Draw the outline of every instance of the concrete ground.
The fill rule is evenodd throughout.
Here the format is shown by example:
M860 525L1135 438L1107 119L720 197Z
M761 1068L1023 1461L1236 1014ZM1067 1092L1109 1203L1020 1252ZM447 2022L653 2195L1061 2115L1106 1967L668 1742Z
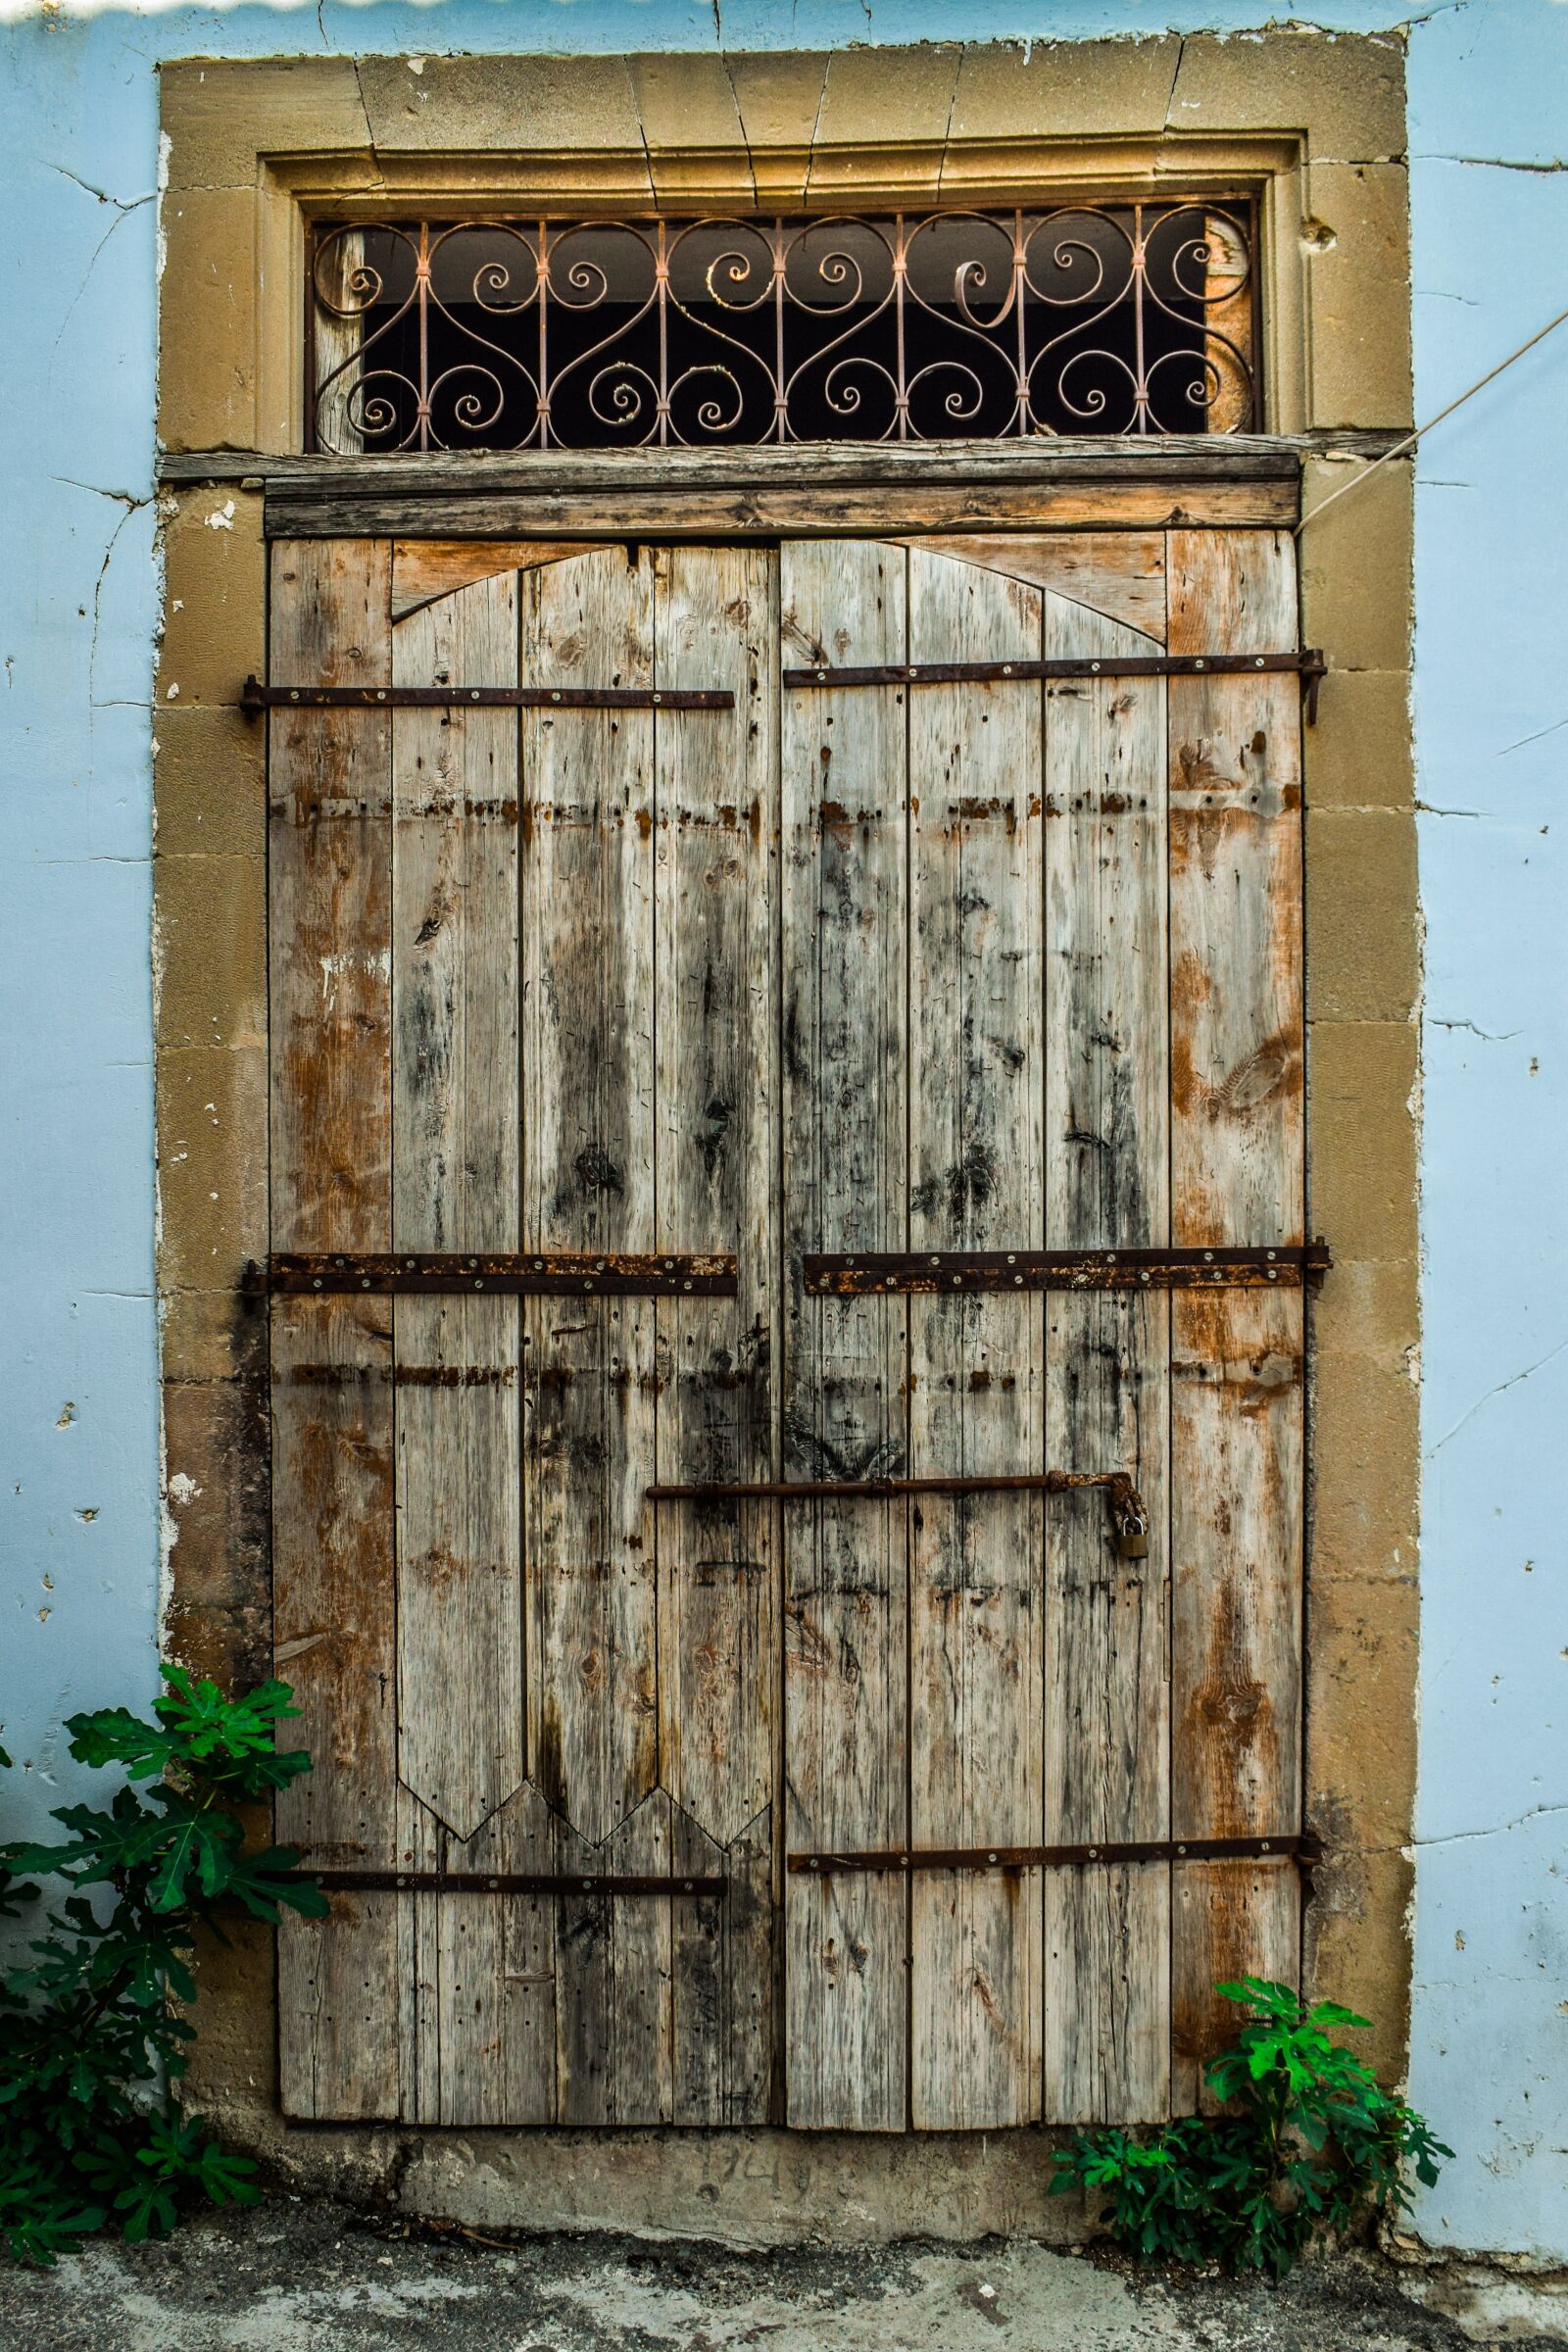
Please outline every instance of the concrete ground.
M1549 2340L1515 2326L1479 2335L1408 2301L1390 2268L1358 2255L1303 2270L1281 2291L1213 2278L1148 2278L1111 2259L1065 2254L1020 2240L958 2249L914 2241L884 2249L813 2247L751 2255L702 2242L547 2236L507 2241L459 2230L412 2230L330 2206L285 2197L242 2214L203 2217L167 2244L133 2249L103 2239L47 2274L0 2265L0 2346L7 2352L1460 2352L1475 2341L1543 2346Z

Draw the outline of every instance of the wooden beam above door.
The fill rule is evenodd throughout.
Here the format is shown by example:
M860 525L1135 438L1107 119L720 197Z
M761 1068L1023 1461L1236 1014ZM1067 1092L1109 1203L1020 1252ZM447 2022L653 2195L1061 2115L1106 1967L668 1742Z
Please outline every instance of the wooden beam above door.
M1301 450L1295 441L1265 436L1213 436L1137 441L1050 438L1015 444L791 445L728 451L537 452L364 459L258 457L242 461L237 479L265 490L268 537L489 540L515 536L583 539L834 536L1035 528L1070 529L1287 526L1298 519ZM163 461L166 480L235 479L233 453L195 453Z

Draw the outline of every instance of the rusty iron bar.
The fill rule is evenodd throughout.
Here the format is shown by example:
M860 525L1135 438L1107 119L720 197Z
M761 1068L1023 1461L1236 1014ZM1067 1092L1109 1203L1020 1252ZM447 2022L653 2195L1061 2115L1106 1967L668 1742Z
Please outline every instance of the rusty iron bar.
M1118 1550L1123 1557L1140 1558L1148 1555L1149 1514L1134 1480L1127 1471L1072 1472L1054 1469L1037 1473L848 1479L808 1482L713 1482L695 1484L651 1484L644 1492L653 1503L687 1501L702 1503L746 1499L814 1500L891 1497L901 1495L956 1495L1036 1492L1053 1494L1095 1489L1105 1491Z
M540 1893L567 1895L662 1896L672 1899L722 1894L727 1883L720 1877L662 1878L646 1875L594 1875L540 1873L454 1873L383 1870L311 1870L307 1867L296 1874L329 1891L402 1891L447 1894L515 1894Z
M955 1871L1139 1863L1242 1859L1295 1860L1307 1869L1322 1858L1321 1840L1307 1833L1269 1838L1251 1837L1152 1840L1130 1840L988 1847L885 1849L842 1852L792 1852L787 1857L788 1872L796 1875L937 1870Z
M1328 1244L1320 1238L1303 1247L1285 1246L1233 1249L1131 1249L1105 1250L810 1253L803 1258L803 1285L807 1296L852 1296L884 1293L931 1294L956 1290L972 1293L1025 1291L1294 1287L1319 1279L1334 1263Z
M381 1252L377 1253L274 1253L268 1262L267 1289L280 1295L388 1294L393 1295L454 1295L478 1291L502 1295L736 1296L738 1267L733 1255L562 1252L449 1253Z
M1313 649L1294 652L1090 658L851 666L791 667L781 672L784 686L800 690L908 684L925 685L1044 681L1089 678L1185 677L1211 674L1298 673L1305 677L1320 677L1327 671L1322 652Z
M1110 657L940 663L792 667L781 672L784 687L801 691L897 685L929 686L973 683L1030 682L1104 678L1165 678L1293 672L1300 677L1308 725L1315 722L1319 682L1327 673L1327 662L1319 648L1295 652Z
M734 709L733 691L701 689L519 686L515 687L298 686L265 685L252 674L246 678L239 696L239 707L250 715L276 709L545 709L675 710L713 710Z

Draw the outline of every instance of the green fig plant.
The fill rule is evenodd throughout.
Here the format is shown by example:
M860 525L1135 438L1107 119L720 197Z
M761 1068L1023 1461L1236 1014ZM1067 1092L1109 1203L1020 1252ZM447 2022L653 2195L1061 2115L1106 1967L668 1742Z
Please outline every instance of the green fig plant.
M254 2202L259 2193L250 2160L224 2152L199 2116L184 2116L177 2095L192 2029L183 2011L197 1995L190 1963L199 1933L241 1915L275 1923L283 1907L320 1917L326 1900L288 1847L250 1845L242 1813L311 1769L306 1751L279 1752L277 1729L297 1712L289 1686L271 1681L235 1698L169 1664L150 1718L118 1707L67 1719L71 1755L81 1765L118 1771L121 1783L104 1805L71 1804L52 1814L65 1835L53 1842L0 1844L0 1918L30 1919L37 1928L24 1960L0 1972L0 2245L15 2259L49 2265L86 2233L114 2226L130 2241L168 2234L192 2190L219 2204Z
M1248 2011L1236 2043L1205 2066L1205 2080L1224 2113L1183 2118L1150 2132L1087 2130L1054 2155L1053 2193L1087 2191L1116 2243L1142 2260L1219 2265L1234 2274L1262 2271L1282 2279L1315 2237L1347 2235L1370 2215L1392 2219L1412 2204L1410 2175L1427 2187L1437 2182L1440 2161L1454 2154L1399 2096L1384 2089L1363 2060L1331 2036L1336 2030L1365 2030L1369 2021L1331 2001L1307 2007L1288 1984L1250 1978L1214 1989Z

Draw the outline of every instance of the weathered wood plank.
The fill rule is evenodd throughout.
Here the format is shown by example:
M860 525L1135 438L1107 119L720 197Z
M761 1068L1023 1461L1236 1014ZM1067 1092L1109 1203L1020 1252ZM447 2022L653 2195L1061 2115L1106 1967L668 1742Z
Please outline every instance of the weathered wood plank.
M654 1250L655 1242L653 712L586 710L523 712L523 1249ZM524 1304L524 1489L529 1615L529 1736L534 1777L547 1800L594 1846L650 1792L657 1777L655 1564L645 1494L655 1461L655 1316L649 1299L531 1299ZM583 683L652 683L652 564L614 548L523 577L522 678Z
M398 710L393 720L393 1248L410 1250L516 1249L518 1230L517 891L517 742L515 717L503 711ZM397 1301L399 1772L405 1784L461 1838L519 1788L524 1775L519 1469L518 1301L407 1297ZM393 631L393 683L514 685L517 675L516 575L503 572L426 606Z
M437 486L485 494L495 490L597 490L609 494L654 486L679 490L786 484L791 486L932 482L958 487L969 483L1062 482L1091 487L1140 480L1215 483L1290 479L1303 449L1345 436L1204 435L1097 435L916 442L858 441L589 451L568 449L385 454L373 459L374 474L390 489ZM342 493L367 485L364 462L258 453L248 464L273 483L312 484ZM175 469L193 461L172 454L166 464Z
M664 486L628 481L615 488L510 491L377 490L368 466L348 490L327 493L292 482L266 494L263 524L268 536L305 539L371 534L403 540L529 537L705 540L726 533L861 537L880 532L1163 529L1197 525L1219 528L1289 527L1299 517L1299 489L1296 476L1206 481L1184 476L1076 485L1070 480L958 485L917 475L879 484L840 486L829 476L800 485ZM372 461L376 477L387 460Z
M426 604L500 573L520 573L593 551L584 542L503 539L440 541L416 540L396 542L392 551L391 612L396 624Z
M582 1894L559 1900L558 1962L560 2120L576 2125L638 2125L669 2123L674 2101L672 1958L675 1901L662 1897ZM666 1792L656 1789L601 1845L590 1847L564 1822L556 1830L556 1869L568 1873L670 1875L672 1811Z
M661 687L720 686L735 695L731 710L656 716L658 1248L733 1250L738 1270L735 1298L660 1299L656 1308L658 1479L675 1483L777 1477L771 1367L778 1312L777 843L776 557L764 550L661 550L655 564L656 676ZM774 1504L666 1505L657 1516L662 1781L696 1833L724 1848L771 1801L777 1679ZM710 2034L711 2049L675 2049L676 2078L688 2121L737 2120L734 2052L720 2045L726 2018L770 2018L770 1949L750 1936L726 1941L714 1917L716 1962L762 1969L760 1984L721 1984L711 2020L701 2001L676 2002L676 2034ZM766 2097L767 2068L760 2053L744 2071ZM765 2121L765 2103L743 2120Z
M772 1810L767 1807L722 1849L677 1807L671 1813L671 1867L674 1877L713 1875L726 1881L723 1894L671 1901L671 1974L673 2024L673 2121L686 2126L756 2125L769 2118L773 2064L773 1976L774 1929Z
M660 1373L657 1478L665 1484L776 1478L771 1389L772 1336L778 1310L776 987L777 749L775 559L763 550L661 550L656 566L656 678L673 689L704 681L734 692L732 710L656 716L658 1097L658 1249L735 1252L736 1298L660 1299L656 1308ZM662 1781L678 1803L721 1846L770 1800L773 1740L774 1514L771 1504L667 1505L658 1519Z
M276 1302L271 1345L274 1613L277 1668L295 1690L301 1744L309 1746L315 1768L276 1798L276 1835L322 1868L395 1868L397 1856L393 1517L393 1429L390 1300L298 1298ZM398 1922L394 1897L334 1900L331 1918L318 1924L286 1917L279 1931L280 2057L283 2110L306 2119L390 2117L398 2113Z
M1159 1246L1169 1238L1167 865L1164 692L1156 680L1081 681L1047 686L1047 1191L1051 1247L1113 1249ZM1064 1495L1047 1516L1046 1839L1064 1842L1156 1838L1168 1835L1168 1297L1053 1293L1047 1302L1048 1452L1060 1467L1130 1469L1151 1516L1149 1557L1119 1560L1100 1495ZM1156 1864L1048 1872L1046 1884L1046 2116L1053 2122L1128 2122L1165 2115L1169 2097L1169 1869ZM1109 657L1145 651L1150 639L1052 593L1046 599L1046 657ZM1156 577L1163 636L1163 547Z
M1122 652L1150 653L1164 642L1166 628L1165 547L1163 532L1125 530L1108 531L947 535L932 540L904 542L992 569L1081 605L1154 641L1150 645L1123 645Z
M1294 1864L1216 1863L1179 1865L1174 1875L1170 1972L1172 1983L1172 2102L1176 2113L1213 2112L1218 2105L1202 2081L1203 2064L1236 2039L1241 2011L1213 1994L1212 1984L1251 1976L1276 1982L1297 1983L1299 1963L1299 1883Z
M390 937L389 714L371 710L277 711L269 718L270 1131L270 1241L276 1250L390 1248ZM274 548L271 563L270 674L275 680L319 685L387 685L391 680L387 548L375 544L328 542Z
M385 1299L279 1300L272 1310L273 1608L278 1666L295 1688L315 1770L277 1799L277 1833L321 1865L389 1867L396 1853L392 1329ZM269 740L272 1247L299 1249L390 1246L390 1095L388 728L384 715L314 713L273 717ZM280 2058L284 2111L309 2118L391 2117L398 2111L398 1917L393 1897L341 1898L323 1923L285 1922L279 1933ZM391 679L385 548L319 544L272 551L271 657L293 678L316 684L381 684Z
M910 698L909 1248L1043 1247L1043 743L1040 694L962 684ZM910 1840L936 1846L1039 1842L1043 1813L1041 1740L1043 1501L1037 1494L921 1498L910 1514ZM919 1873L911 1888L911 2120L915 2128L988 2128L1029 2122L1041 2114L1040 1874ZM913 1475L1008 1473L1045 1469L1043 1308L1038 1298L909 1298L910 1468ZM909 555L909 662L929 662L1040 658L1041 592L996 573L917 550Z
M1171 682L1172 1241L1183 1245L1298 1243L1304 1229L1299 709L1289 679L1245 676ZM1181 1468L1172 1502L1172 1830L1175 1837L1294 1831L1300 1819L1300 1637L1303 1486L1302 1298L1296 1294L1181 1295L1172 1300L1172 1447ZM1236 1952L1263 1941L1286 1977L1297 1969L1295 1874L1270 1877L1265 1911L1254 1873L1205 1870L1191 1893L1178 1867L1175 1900L1187 1923L1174 1944L1178 2095L1192 2096L1197 2060L1234 2023L1208 1991ZM1296 597L1292 543L1281 534L1179 532L1170 541L1171 650L1257 650L1294 643Z
M784 1475L803 1478L896 1473L906 1460L904 1300L803 1298L799 1266L804 1250L906 1248L906 743L905 699L891 688L785 697L782 713L784 1061L783 1240L786 1276L781 1404ZM785 1515L785 1836L791 1848L880 1847L906 1840L906 1505L876 1501L789 1505ZM844 1877L822 1884L795 1875L785 1880L787 2116L801 2129L903 2130L907 2110L906 1887L885 1877ZM906 661L906 561L901 550L807 543L780 551L781 634L787 657L881 663Z

